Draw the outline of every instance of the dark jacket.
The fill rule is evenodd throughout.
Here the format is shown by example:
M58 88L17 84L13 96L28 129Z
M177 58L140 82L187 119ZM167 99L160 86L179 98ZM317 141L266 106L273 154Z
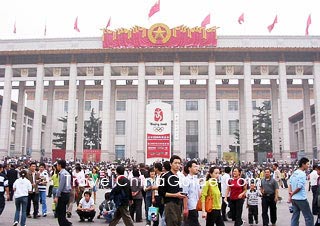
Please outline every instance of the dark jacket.
M118 180L116 185L112 190L110 194L110 200L111 200L115 203L116 207L123 206L128 206L129 204L129 200L132 200L132 195L131 191L130 182L127 178L122 175L118 177Z
M12 187L14 182L18 179L18 173L15 169L11 169L7 171L7 175L9 187Z
M35 193L39 193L38 186L39 181L40 183L40 174L38 172L34 172L36 173L35 176L35 186L32 185L32 186L34 190ZM33 184L33 179L32 172L29 170L26 177L31 183L32 184ZM32 193L34 192L30 192L28 193Z
M142 182L140 178L138 177L134 177L131 179L131 183L132 187L131 186L132 193L137 194L131 198L135 199L143 199L143 193L142 195L143 187Z

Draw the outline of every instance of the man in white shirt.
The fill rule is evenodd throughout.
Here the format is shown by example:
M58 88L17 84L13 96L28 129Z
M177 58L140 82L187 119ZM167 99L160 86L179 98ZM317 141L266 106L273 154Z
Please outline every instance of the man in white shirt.
M198 226L200 225L198 219L198 212L196 209L197 204L200 194L200 186L199 181L197 177L198 173L198 167L199 167L196 161L192 160L188 162L187 162L186 166L188 175L184 178L183 185L182 183L183 192L188 197L183 200L184 208L183 213L189 226Z
M77 210L77 214L78 214L80 218L80 222L84 222L86 218L87 220L88 218L88 222L93 222L94 217L96 213L94 204L94 200L91 198L91 194L89 191L85 191L87 192L84 192L84 196L80 201Z
M222 204L221 209L222 217L224 221L227 221L227 217L226 212L227 205L224 200L226 195L226 191L228 186L228 182L230 178L231 167L225 167L223 176L221 176L221 188ZM228 201L229 201L229 196L228 199L227 197Z
M86 183L85 174L80 165L79 165L75 167L75 171L73 172L73 176L76 189L77 197L78 197L76 201L77 205L79 205L79 202L82 197Z
M312 172L309 174L308 179L309 179L312 192L313 196L312 205L312 211L313 215L317 215L318 214L317 201L317 194L318 188L317 181L319 176L318 176L316 168L317 168L317 165L314 165L313 168Z

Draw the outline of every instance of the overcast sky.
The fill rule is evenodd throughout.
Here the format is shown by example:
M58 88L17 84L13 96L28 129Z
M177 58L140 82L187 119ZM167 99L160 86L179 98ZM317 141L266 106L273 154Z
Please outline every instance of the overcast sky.
M199 26L206 15L211 14L211 21L210 26L219 26L218 35L270 35L267 28L273 21L277 13L279 22L275 26L271 35L304 35L308 16L310 13L312 18L312 23L309 29L309 35L320 35L320 0L161 0L161 7L160 12L156 14L148 21L148 13L155 0L7 0L2 2L0 9L0 27L1 39L44 38L44 28L47 23L47 33L46 38L59 37L97 37L102 35L101 28L105 27L110 16L111 16L111 29L121 28L119 27L129 28L135 25L143 26L147 28L155 23L162 22L172 27L178 26L183 24L191 27L195 26ZM241 13L245 13L245 24L239 25L237 20ZM77 15L80 34L73 29L74 22ZM14 22L16 21L16 34L13 34Z

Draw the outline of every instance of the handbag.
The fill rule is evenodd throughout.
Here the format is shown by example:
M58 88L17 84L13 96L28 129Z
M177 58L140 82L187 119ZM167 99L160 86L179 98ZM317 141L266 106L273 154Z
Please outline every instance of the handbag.
M159 209L158 207L150 206L148 209L148 221L154 221L152 222L158 221L159 213Z
M207 194L205 201L205 211L207 212L211 212L212 210L213 202L213 198L211 194L212 193L210 183L209 184L209 189L208 187L209 192ZM197 211L202 211L202 204L201 197L199 197L196 208Z

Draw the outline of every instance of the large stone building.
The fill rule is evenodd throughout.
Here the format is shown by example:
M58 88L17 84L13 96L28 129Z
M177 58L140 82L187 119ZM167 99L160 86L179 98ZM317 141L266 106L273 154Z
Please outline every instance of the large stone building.
M304 116L306 116L303 111L301 111L293 115L289 118L290 126L290 148L292 152L292 155L298 158L298 157L306 155L305 154L305 149L308 148L313 147L313 156L316 157L318 152L316 140L316 126L315 109L315 105L311 105L308 113L312 114L311 115L311 140L310 137L310 128L304 126L307 118ZM312 142L307 147L306 142Z
M290 134L289 117L302 109L306 114L304 121L305 128L303 147L307 156L313 158L319 157L312 150L320 150L320 37L220 36L216 47L196 48L129 48L103 49L101 38L73 38L18 40L0 40L0 83L4 97L1 111L0 126L0 155L7 155L9 145L10 117L10 104L13 89L19 90L18 115L23 114L22 107L26 98L28 107L34 110L34 116L31 140L32 156L40 159L41 148L45 150L44 155L51 156L53 132L60 132L63 125L57 121L57 117L68 116L67 131L66 159L73 158L75 149L76 158L81 158L83 153L83 126L93 107L102 121L101 159L111 160L117 157L133 158L139 161L145 161L145 130L146 104L159 101L170 103L172 107L172 152L183 157L197 157L212 160L222 157L223 152L229 151L230 145L237 146L233 132L239 127L240 135L240 160L253 161L253 117L255 106L259 106L264 101L270 101L272 108L273 158L290 160ZM24 153L19 139L15 141L15 154ZM74 149L75 115L77 118L77 143ZM311 119L310 106L315 103L314 123ZM16 136L21 134L21 121L17 121ZM42 137L42 114L47 117ZM312 142L312 123L314 127L314 142Z
M11 101L11 106L9 110L9 127L7 131L9 143L8 141L6 149L8 154L4 154L1 158L5 156L15 156L16 153L15 150L21 150L17 154L19 157L23 154L29 155L33 153L31 153L32 129L34 116L34 112L32 109L25 107L21 104L19 104L15 101ZM42 115L42 137L44 132L46 117ZM0 116L2 111L3 96L0 96ZM18 116L18 112L23 111L22 108L24 108L24 115L20 114ZM15 145L21 145L17 147ZM18 121L20 123L17 125Z

